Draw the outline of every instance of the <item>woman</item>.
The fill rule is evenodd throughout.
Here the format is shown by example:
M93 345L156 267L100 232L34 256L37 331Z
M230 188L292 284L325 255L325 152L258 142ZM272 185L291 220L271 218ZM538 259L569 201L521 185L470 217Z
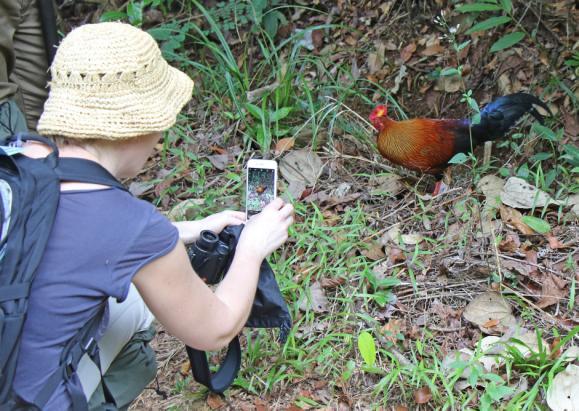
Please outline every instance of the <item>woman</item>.
M104 314L101 329L109 327L100 343L103 372L115 369L115 360L122 356L123 369L130 362L122 349L135 334L142 343L152 320L141 299L167 331L188 345L203 350L214 350L224 347L242 329L251 309L261 261L285 242L289 225L293 222L293 207L277 198L259 214L247 221L227 275L213 293L192 270L183 242L195 241L202 229L220 232L225 226L245 222L244 213L227 211L196 221L172 224L151 205L115 188L93 184L71 182L62 184L59 207L50 240L32 288L14 385L15 392L26 402L33 402L50 376L58 366L63 346L74 336L76 331L97 314L110 296L121 304L111 304ZM193 83L187 75L168 65L152 37L139 29L120 23L101 23L82 26L72 31L60 44L51 68L50 93L38 125L39 133L55 138L62 157L79 157L97 162L118 179L134 177L142 168L165 130L175 123L177 114L190 98ZM71 409L73 394L82 388L92 407L98 407L104 399L93 396L101 375L83 359L77 372L72 375L69 382L60 384L44 408L58 410ZM46 155L46 147L31 143L27 148L28 156ZM120 402L112 392L118 407L126 407L135 396L119 392ZM150 364L135 364L145 371Z

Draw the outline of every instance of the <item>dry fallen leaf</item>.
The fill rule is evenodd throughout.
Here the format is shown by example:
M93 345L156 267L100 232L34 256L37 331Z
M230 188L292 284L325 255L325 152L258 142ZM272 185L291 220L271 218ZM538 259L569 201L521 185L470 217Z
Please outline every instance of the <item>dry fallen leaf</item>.
M322 288L327 289L334 289L341 285L345 283L345 279L343 277L339 277L335 278L336 277L328 278L324 277L320 279L320 284Z
M406 63L412 56L416 50L417 46L416 47L416 43L411 43L402 49L400 55L403 63Z
M204 204L205 199L188 199L178 203L167 213L167 217L172 221L190 220L194 218L197 211L202 204Z
M406 65L402 65L400 68L399 72L395 79L395 83L394 87L391 88L390 91L392 94L396 94L399 90L400 86L402 83L402 81L406 75L407 71Z
M299 307L301 311L306 311L311 310L315 312L327 312L329 303L320 283L316 281L309 288L309 295L302 299Z
M291 151L283 157L279 164L279 169L280 173L290 184L295 183L301 183L310 186L312 186L316 184L318 178L322 171L323 165L322 161L316 153L308 150L298 150L294 151Z
M414 400L416 404L425 404L429 402L432 398L432 394L429 388L427 387L422 387L414 391Z
M147 181L134 181L130 183L129 187L129 191L133 196L138 197L150 190L155 186L155 184Z
M506 235L505 239L502 240L499 245L499 249L500 251L513 253L519 250L520 245L521 245L519 237L516 233L510 233Z
M535 207L543 207L550 204L560 205L562 202L553 200L548 194L543 191L538 189L519 177L510 177L505 184L501 193L501 199L502 203L514 208L529 209Z
M386 339L393 343L397 342L397 336L401 331L403 324L403 319L392 319L380 329L384 335Z
M493 328L499 325L500 321L497 319L491 319L489 320L483 324L483 327L486 328Z
M484 332L488 334L500 334L517 323L511 312L511 307L507 302L500 294L493 292L487 292L478 296L466 306L463 315L466 320L475 324ZM484 325L493 320L498 320L498 323L494 324L492 328L486 328Z
M522 214L517 210L513 208L507 207L502 204L499 208L502 221L507 224L509 224L519 230L522 234L526 235L530 235L535 234L535 231L522 221Z
M221 395L213 393L209 393L209 394L206 401L208 406L213 410L219 409L220 408L225 407L226 404L223 399Z
M566 248L565 244L562 243L558 238L551 234L547 234L546 237L547 241L548 239L549 246L551 249L555 249Z
M406 261L406 257L404 253L400 248L396 247L388 247L388 255L390 263L393 265L400 263L402 263Z
M387 173L374 176L374 175L370 178L369 182L369 186L373 188L370 191L370 195L374 196L387 194L391 196L394 196L400 193L404 188L401 177L395 174Z
M579 217L579 194L575 194L570 196L565 200L567 204L572 206L571 212L575 214L575 215Z
M447 354L444 358L442 362L442 368L446 373L448 375L454 375L458 363L470 363L472 358L474 357L474 352L467 348L463 348L456 351L452 351ZM468 378L472 372L473 366L469 365L463 368L460 378Z
M443 91L448 93L452 93L457 92L461 89L462 83L462 79L458 76L440 76L437 80L434 89L438 91Z
M182 376L188 376L191 370L191 364L189 360L188 360L184 362L183 362L180 367L180 372Z
M493 208L497 208L501 205L500 198L501 193L505 184L504 180L496 176L492 175L485 175L477 184L477 190L483 193L485 197L485 205Z
M419 55L426 56L430 56L442 54L445 50L440 44L434 44L432 45L427 47L419 53L421 54Z
M579 346L572 346L565 350L561 356L565 361L572 362L579 360Z
M420 234L416 233L412 233L410 234L402 234L401 237L403 243L407 245L414 245L418 244L424 240L424 236Z
M547 391L547 403L552 411L579 411L579 384L576 382L579 381L579 366L573 364L569 364L566 369L555 376Z
M287 137L289 138L283 138L278 141L276 145L275 150L276 155L278 155L284 152L292 149L295 143L295 138L291 137Z
M362 250L362 254L367 258L370 260L375 261L380 260L386 257L386 255L381 244L377 243L372 243L368 249L366 249Z
M515 348L520 352L523 357L529 357L533 353L538 353L542 350L543 351L549 351L549 347L547 343L544 339L541 339L541 346L539 346L539 341L536 332L528 330L523 329L511 337L521 342L521 343L514 341L509 340L506 344L511 347Z
M567 282L559 277L551 273L548 273L545 278L542 285L541 297L537 304L538 308L545 308L551 305L557 304L560 301L567 296L566 286Z
M215 168L221 171L225 170L225 169L229 163L230 158L229 154L214 154L216 155L211 155L207 156L207 158Z
M518 260L510 259L500 258L501 266L505 269L511 272L515 271L520 274L526 276L532 276L537 274L537 268L531 265L526 263L522 260Z

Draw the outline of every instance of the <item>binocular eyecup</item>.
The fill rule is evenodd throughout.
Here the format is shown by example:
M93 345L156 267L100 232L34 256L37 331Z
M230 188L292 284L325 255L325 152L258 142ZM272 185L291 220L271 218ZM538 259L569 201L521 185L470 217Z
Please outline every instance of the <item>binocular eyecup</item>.
M201 232L197 241L188 248L188 253L192 266L199 276L208 284L216 284L221 281L227 270L231 252L233 251L228 244L212 231L206 230Z

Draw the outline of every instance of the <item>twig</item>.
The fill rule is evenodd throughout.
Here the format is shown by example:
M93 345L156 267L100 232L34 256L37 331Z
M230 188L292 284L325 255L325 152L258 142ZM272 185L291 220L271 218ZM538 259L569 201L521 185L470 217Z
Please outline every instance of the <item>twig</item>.
M492 141L486 141L484 144L483 164L483 166L488 166L490 163L492 148Z
M454 332L459 331L467 327L464 326L450 327L439 327L435 325L429 325L427 327L433 330L441 332Z
M514 261L524 264L536 267L542 269L543 269L557 275L562 276L562 273L544 266L530 262L526 260L523 260L512 257L502 254L497 254L502 258L503 258Z
M507 285L503 284L502 287L507 290L511 292L520 298L537 311L541 312L549 319L552 324L560 326L568 330L572 329L563 323L558 321L550 314L540 308L535 304L519 292L511 288Z

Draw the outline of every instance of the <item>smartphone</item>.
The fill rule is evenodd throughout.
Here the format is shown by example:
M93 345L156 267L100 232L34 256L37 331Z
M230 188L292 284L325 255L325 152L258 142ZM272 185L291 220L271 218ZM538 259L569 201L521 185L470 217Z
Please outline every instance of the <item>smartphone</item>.
M254 215L259 213L264 207L276 198L277 192L277 174L278 166L276 161L271 160L250 159L247 164L246 187L246 217L249 218Z

